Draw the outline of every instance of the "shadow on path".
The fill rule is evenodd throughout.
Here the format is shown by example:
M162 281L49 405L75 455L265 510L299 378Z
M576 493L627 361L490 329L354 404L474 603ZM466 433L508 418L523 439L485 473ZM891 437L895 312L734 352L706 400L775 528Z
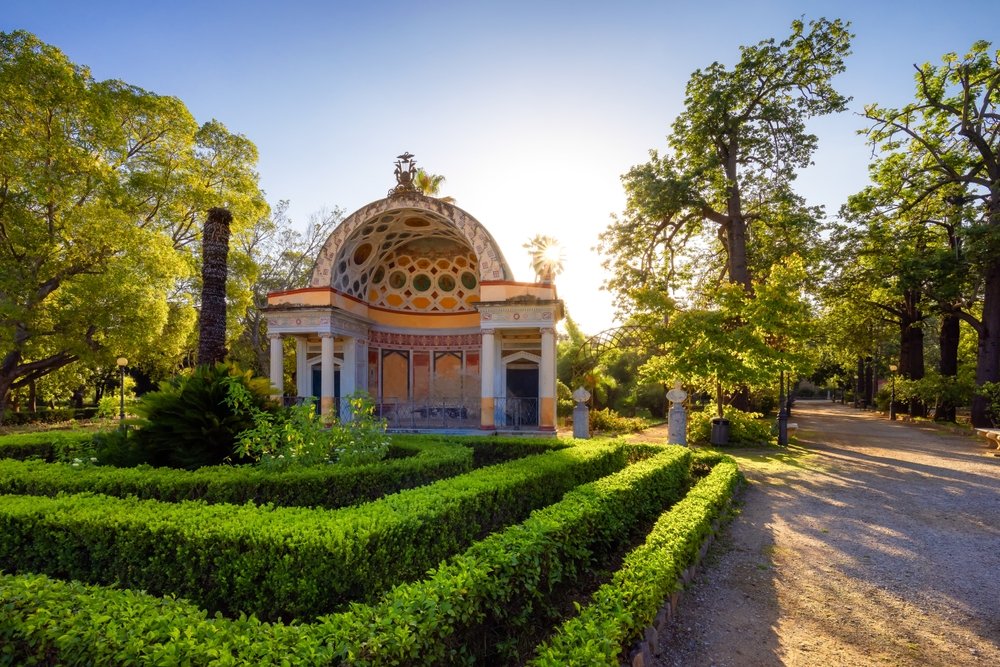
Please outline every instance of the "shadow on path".
M800 402L795 409L799 445L785 450L733 450L752 485L743 495L743 509L712 553L690 594L684 599L661 665L830 664L913 665L1000 664L1000 460L987 455L976 440L910 424L895 423L830 402Z

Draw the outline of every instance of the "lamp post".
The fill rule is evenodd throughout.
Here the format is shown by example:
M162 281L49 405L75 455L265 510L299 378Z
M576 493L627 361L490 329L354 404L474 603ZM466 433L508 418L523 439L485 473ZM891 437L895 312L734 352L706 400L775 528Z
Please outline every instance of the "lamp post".
M120 370L120 382L121 386L120 403L120 428L125 432L125 419L124 396L124 381L125 369L128 363L128 359L124 357L118 357L116 362Z
M895 375L898 368L896 364L892 364L888 367L891 373L891 392L889 408L889 416L890 420L896 420L895 399Z

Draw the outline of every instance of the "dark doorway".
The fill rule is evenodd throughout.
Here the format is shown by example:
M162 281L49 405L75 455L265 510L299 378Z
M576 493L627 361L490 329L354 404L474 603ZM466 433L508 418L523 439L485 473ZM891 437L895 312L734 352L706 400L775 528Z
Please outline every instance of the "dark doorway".
M322 375L320 366L312 366L312 395L315 399L316 412L320 412L320 401L322 386ZM341 374L340 370L334 370L334 396L335 404L339 406L340 392L340 380Z
M538 368L533 368L508 368L506 372L507 395L504 413L507 426L517 428L523 425L538 425Z

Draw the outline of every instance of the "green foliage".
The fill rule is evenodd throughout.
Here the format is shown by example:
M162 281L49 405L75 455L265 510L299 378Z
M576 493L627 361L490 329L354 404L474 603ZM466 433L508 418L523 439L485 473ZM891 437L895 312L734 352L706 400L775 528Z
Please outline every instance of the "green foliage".
M347 399L351 417L326 427L311 401L274 413L267 413L253 406L251 392L241 383L231 381L226 401L234 411L247 411L252 417L254 426L238 435L236 453L241 458L251 458L267 468L279 470L295 466L305 466L333 463L350 466L372 463L382 459L388 451L390 440L386 433L386 420L374 417L374 404L369 394L361 389Z
M556 590L572 590L593 565L602 562L620 543L636 523L651 519L682 496L689 480L690 451L677 447L664 447L653 457L567 493L561 501L534 513L527 521L476 543L465 552L445 562L420 582L399 586L377 604L325 618L324 623L337 631L333 636L336 654L345 662L358 665L408 665L416 659L426 664L502 664L512 656L496 655L497 645L481 641L485 630L493 637L511 638L536 624L545 613L544 600Z
M943 376L933 371L918 380L895 378L895 392L897 402L907 402L915 400L932 407L939 404L955 406L967 405L975 392L974 380L969 373L964 373L958 376ZM887 383L880 391L879 395L886 394L886 410L888 405L888 395L891 389Z
M0 495L0 561L14 571L39 572L96 583L117 583L158 593L171 592L194 600L211 611L255 613L262 618L311 618L352 600L371 599L393 586L418 578L433 566L491 532L523 519L533 510L556 501L572 488L625 467L630 459L648 456L659 449L615 441L609 446L577 446L493 466L419 488L406 490L363 505L335 510L188 502L174 503L86 494L52 497Z
M986 382L978 388L978 393L987 399L988 415L991 420L994 427L1000 427L1000 382Z
M397 587L375 605L353 605L348 611L320 618L314 624L261 623L255 616L234 618L210 617L206 611L173 596L159 598L140 592L53 580L41 575L0 575L0 657L29 665L33 659L62 663L113 664L282 664L286 665L460 663L469 659L475 645L490 648L481 638L486 630L513 634L533 620L544 592L573 586L577 578L624 540L633 524L654 516L682 494L687 482L690 452L671 447L659 455L599 481L580 487L517 527L493 535L433 570L426 581Z
M638 432L644 429L647 425L645 421L639 418L621 416L609 408L599 410L590 410L589 414L590 420L590 428L592 432L617 433L629 433Z
M47 461L70 461L74 458L90 455L93 432L80 430L50 430L27 433L0 435L0 459L41 459Z
M730 429L729 446L750 446L773 445L777 444L776 437L772 434L771 423L761 419L762 415L758 413L748 413L729 406L724 406L724 416L730 423ZM717 408L713 405L709 405L701 412L693 412L688 415L687 432L687 440L690 445L708 445L710 441L711 429L711 421L716 418Z
M640 639L644 628L651 626L664 601L673 592L681 588L680 577L682 572L697 561L700 547L712 531L712 525L727 505L742 479L736 463L728 458L719 463L681 500L661 516L650 532L645 543L627 555L611 582L601 587L578 615L559 626L551 638L536 649L535 657L529 664L539 667L562 667L566 665L580 665L617 667L620 663L619 657L633 641Z
M135 409L143 418L139 429L133 436L145 462L155 466L190 468L219 464L233 459L238 437L242 432L255 427L251 407L262 413L272 409L269 398L270 384L266 378L253 377L251 372L242 370L234 364L221 363L196 367L189 375L181 375L161 384L159 391L146 393ZM243 386L247 392L246 405L235 409L227 401L233 383Z
M9 494L54 496L63 493L91 492L118 497L129 497L174 502L198 500L208 503L244 504L248 502L284 506L338 508L370 501L406 488L411 488L470 471L473 466L473 448L430 440L408 442L404 440L392 445L389 459L375 464L345 468L341 466L324 466L279 472L251 466L228 466L206 467L191 471L163 468L115 468L104 465L78 469L68 465L48 464L37 461L0 461L0 493ZM527 455L531 451L511 448L505 460ZM94 456L104 456L104 448L100 446ZM491 457L494 461L501 460L501 455L495 452ZM74 456L89 459L84 451ZM7 446L0 444L0 454L4 453ZM52 445L47 440L44 447L51 449ZM100 436L117 435L117 431Z

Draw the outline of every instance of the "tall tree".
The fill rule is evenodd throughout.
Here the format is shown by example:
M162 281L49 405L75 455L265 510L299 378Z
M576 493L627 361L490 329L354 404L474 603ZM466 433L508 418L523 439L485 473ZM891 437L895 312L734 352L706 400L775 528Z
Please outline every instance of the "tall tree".
M668 282L684 277L677 264L693 239L710 230L722 251L724 277L750 291L753 268L768 269L755 263L753 238L756 226L765 229L781 220L782 235L797 234L808 236L818 211L808 209L789 187L799 169L809 166L818 139L804 129L808 118L844 110L847 100L830 85L833 77L843 71L852 36L843 22L822 19L808 23L794 21L791 34L780 42L770 39L742 49L739 62L730 70L718 62L694 73L688 83L684 110L673 124L667 156L651 150L651 161L633 168L623 177L628 203L624 213L602 237L602 246L612 257L608 267L619 271L608 287L629 290L637 283Z
M82 361L96 368L153 348L167 333L186 337L198 256L189 247L199 232L188 224L193 213L229 201L266 210L250 161L252 144L213 122L199 128L184 105L175 98L159 96L119 81L96 82L86 68L72 63L59 50L22 31L0 34L0 219L0 412L12 389L27 385L55 370Z
M233 215L225 208L212 208L208 212L204 228L202 242L203 247L201 307L199 318L199 349L197 358L199 365L208 365L223 361L226 355L226 282L228 271L228 258L230 230Z
M975 329L978 335L976 382L980 385L1000 380L1000 50L991 53L989 41L977 41L963 58L949 52L938 67L929 63L916 67L915 101L899 109L868 105L864 114L874 123L867 132L871 142L886 154L909 153L915 158L905 161L913 166L902 177L904 185L912 191L911 201L916 203L957 186L965 190L961 205L973 208L972 223L963 233L970 265L981 277L983 293L981 319L966 311L958 314ZM972 423L977 426L990 425L987 402L984 396L975 396L972 406Z
M288 201L280 201L268 217L233 238L233 253L246 259L252 268L243 276L252 286L252 303L244 312L237 328L239 336L230 336L230 356L259 374L265 374L268 368L269 352L264 315L268 293L298 288L306 285L316 257L323 244L343 219L344 213L342 209L322 210L311 215L304 231L296 230L287 214Z

